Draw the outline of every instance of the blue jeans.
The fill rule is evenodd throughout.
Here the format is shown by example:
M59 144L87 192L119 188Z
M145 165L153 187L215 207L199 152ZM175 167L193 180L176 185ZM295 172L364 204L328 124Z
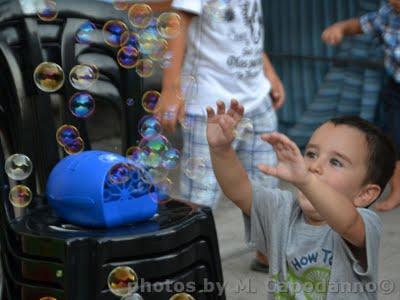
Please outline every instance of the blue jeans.
M382 123L383 127L383 131L391 137L395 144L399 160L400 158L400 96L400 83L395 82L392 78L383 86L380 96L380 100L382 101L383 109L383 118Z

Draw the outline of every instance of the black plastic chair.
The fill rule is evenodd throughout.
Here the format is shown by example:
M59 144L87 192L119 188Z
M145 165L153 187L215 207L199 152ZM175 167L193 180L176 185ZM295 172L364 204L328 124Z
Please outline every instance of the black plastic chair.
M120 265L131 266L142 280L154 287L160 285L165 288L139 289L144 299L167 299L175 293L166 287L175 282L195 284L195 290L190 293L197 299L225 299L225 295L219 295L217 290L210 293L201 293L205 281L222 284L222 273L214 220L210 209L175 200L160 205L158 215L147 222L109 230L96 230L77 227L58 218L47 204L44 194L45 185L50 171L61 157L55 139L55 129L50 96L38 90L34 84L32 76L35 66L47 59L60 64L66 73L80 60L96 59L96 54L102 57L112 56L112 50L95 46L76 50L73 37L76 29L83 20L89 19L99 26L111 18L125 19L120 12L113 10L110 4L92 1L65 1L57 0L59 19L48 24L43 24L34 16L24 16L16 1L10 1L8 8L0 18L0 139L0 236L4 286L2 299L17 300L36 300L46 296L52 296L59 300L116 299L107 288L107 276L113 268ZM102 89L111 93L102 100L111 103L121 116L122 137L121 141L123 150L137 139L137 121L142 114L138 107L127 107L122 100L129 96L140 97L142 84L136 74L119 68L111 63L109 67L98 64L105 85L97 90L96 99L102 98ZM35 198L22 215L16 215L8 199L9 190L14 183L9 181L4 171L4 160L11 153L24 153L30 157L35 167L34 174L22 182L31 188ZM85 122L77 121L64 106L64 121L78 126L89 150L91 140L85 132ZM67 81L60 93L67 100L74 91Z

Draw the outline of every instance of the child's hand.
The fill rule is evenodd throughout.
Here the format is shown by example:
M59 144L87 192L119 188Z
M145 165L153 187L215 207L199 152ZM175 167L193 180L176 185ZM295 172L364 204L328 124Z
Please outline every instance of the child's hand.
M207 138L210 148L215 149L223 149L230 146L235 137L234 129L243 117L244 110L243 106L239 104L237 100L232 100L228 111L225 110L225 104L221 101L217 101L217 114L211 107L207 107Z
M185 108L185 104L174 90L170 89L163 89L161 96L156 108L156 117L159 119L164 130L168 132L175 132L177 126L177 122L184 120Z
M290 182L296 185L300 185L307 182L309 173L305 164L304 159L297 145L286 136L282 134L278 133L274 133L270 134L266 134L262 135L262 139L266 142L270 143L274 149L276 153L278 159L278 163L275 167L271 167L261 164L257 167L264 173L268 175L274 176L286 181Z
M321 37L323 41L327 44L332 45L336 45L342 42L344 36L344 32L343 28L340 24L336 23L337 24L334 24L325 29Z

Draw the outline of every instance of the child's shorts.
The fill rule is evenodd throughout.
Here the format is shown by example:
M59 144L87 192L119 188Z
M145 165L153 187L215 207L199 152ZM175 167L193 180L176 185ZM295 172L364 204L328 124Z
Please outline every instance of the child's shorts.
M392 79L382 88L380 96L383 106L383 131L390 136L393 140L395 144L398 157L400 161L400 83L398 83Z
M185 174L185 165L181 163L180 182L180 196L185 200L215 208L221 195L220 190L213 171L211 163L209 149L206 137L206 126L207 124L205 116L185 116L192 119L190 128L183 131L183 143L182 160L183 162L190 157L200 158L204 159L206 167L205 173L201 178L191 179ZM275 187L279 184L276 178L264 174L258 170L257 165L263 163L272 166L276 165L277 159L272 146L261 140L260 136L264 133L269 133L277 130L277 116L268 97L259 108L245 115L244 117L252 120L253 130L245 139L235 140L232 145L237 152L238 156L249 175L252 180L262 181L264 186Z

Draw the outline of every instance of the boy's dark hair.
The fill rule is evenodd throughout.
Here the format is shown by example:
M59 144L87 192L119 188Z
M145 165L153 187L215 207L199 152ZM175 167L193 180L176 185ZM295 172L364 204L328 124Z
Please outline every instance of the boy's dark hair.
M393 175L395 168L397 158L396 151L393 141L387 136L377 127L369 122L357 116L345 116L334 118L328 121L335 125L345 125L356 128L365 134L369 152L367 172L364 183L371 183L378 184L381 188L381 193L382 193L387 183Z

